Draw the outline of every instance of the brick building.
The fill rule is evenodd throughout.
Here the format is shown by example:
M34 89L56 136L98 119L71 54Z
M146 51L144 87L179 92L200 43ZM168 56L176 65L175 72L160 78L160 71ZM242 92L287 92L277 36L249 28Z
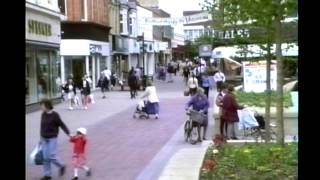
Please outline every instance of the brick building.
M81 78L86 74L92 76L93 88L95 87L101 71L106 67L111 68L110 50L108 37L110 29L108 8L109 0L60 0L59 4L61 11L64 16L61 22L62 37L61 44L61 79L65 80L69 75L73 75L76 85L81 86Z

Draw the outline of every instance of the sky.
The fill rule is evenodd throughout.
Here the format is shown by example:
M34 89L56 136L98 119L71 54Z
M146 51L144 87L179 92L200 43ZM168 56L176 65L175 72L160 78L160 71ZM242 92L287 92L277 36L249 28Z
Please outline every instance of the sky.
M183 15L183 11L190 10L201 10L201 5L200 7L199 2L203 2L203 0L159 0L159 7L170 14L171 14L171 17L182 17ZM183 34L183 25L180 25L173 28L175 28L175 33Z

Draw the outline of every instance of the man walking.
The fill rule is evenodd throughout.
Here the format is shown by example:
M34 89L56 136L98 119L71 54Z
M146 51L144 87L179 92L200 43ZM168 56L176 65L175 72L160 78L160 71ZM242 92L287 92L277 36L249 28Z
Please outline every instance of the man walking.
M216 81L217 90L220 92L222 89L222 85L225 81L225 77L224 73L222 73L219 69L218 72L215 73L214 78L213 76L215 83Z
M59 130L59 126L68 136L70 136L70 132L66 125L63 122L60 117L58 113L52 110L53 106L50 100L46 99L45 99L40 102L43 112L41 116L41 127L40 131L41 141L41 146L42 146L44 162L43 161L44 177L40 179L43 180L50 180L52 179L51 162L59 168L59 174L60 176L64 175L66 166L62 163L60 162L56 156L57 152L57 139Z

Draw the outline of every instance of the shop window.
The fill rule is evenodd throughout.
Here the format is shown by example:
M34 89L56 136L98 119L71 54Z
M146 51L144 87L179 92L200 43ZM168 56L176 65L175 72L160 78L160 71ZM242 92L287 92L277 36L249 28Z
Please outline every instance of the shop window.
M51 88L50 93L51 91L51 97L53 98L57 98L61 96L61 89L62 81L60 77L61 73L60 72L60 61L58 57L58 52L56 51L51 51L50 55L51 63L51 76L50 80Z
M36 68L35 59L36 61L35 53L36 52L32 49L27 48L26 51L25 75L26 81L25 79L26 87L26 104L36 103L37 101L37 83Z
M65 0L58 0L58 4L61 14L65 15L66 14L65 10L66 12L65 5Z
M123 18L123 14L120 14L120 33L123 33L124 31L123 27L124 25Z
M50 90L49 81L49 55L48 51L43 50L39 50L37 54L37 61L36 59L37 67L37 85L38 99L40 100L44 98L49 98L49 88Z

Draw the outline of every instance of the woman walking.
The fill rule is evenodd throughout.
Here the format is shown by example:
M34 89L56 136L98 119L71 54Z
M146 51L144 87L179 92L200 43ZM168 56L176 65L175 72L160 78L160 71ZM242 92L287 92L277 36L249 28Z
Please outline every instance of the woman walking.
M204 73L202 77L202 88L204 89L204 93L207 97L208 99L209 97L209 90L211 87L210 79L207 73Z
M55 165L59 168L59 174L60 176L64 175L66 165L61 162L60 161L56 156L57 152L57 139L59 131L59 127L60 128L64 131L66 135L70 136L70 132L66 125L64 124L59 115L57 112L53 111L53 106L50 100L46 99L45 99L41 101L42 114L41 117L40 133L41 139L41 143L43 154L44 161L43 163L44 177L41 178L41 180L51 180L52 178L51 163Z
M194 95L197 91L198 86L199 88L198 83L198 81L194 73L193 72L192 77L190 77L187 84L189 88L189 91L190 95Z
M75 101L76 92L76 88L71 77L70 79L69 77L68 81L63 88L64 91L67 96L69 106L69 110L73 110L74 109Z
M101 72L100 77L98 81L98 83L97 87L100 87L101 89L101 91L103 95L102 97L103 99L106 98L105 93L107 91L108 85L108 80L106 76L105 76L103 72Z
M222 102L223 98L227 92L227 89L225 84L223 84L221 85L222 91L219 91L217 96L216 99L216 104L218 108L219 106L219 111L220 127L220 135L224 137L227 137L228 131L228 126L227 122L223 119L222 114Z
M83 77L82 86L82 90L81 92L83 96L83 103L85 111L87 108L88 110L89 98L91 97L89 97L91 93L90 86L89 82L88 81L86 76Z

